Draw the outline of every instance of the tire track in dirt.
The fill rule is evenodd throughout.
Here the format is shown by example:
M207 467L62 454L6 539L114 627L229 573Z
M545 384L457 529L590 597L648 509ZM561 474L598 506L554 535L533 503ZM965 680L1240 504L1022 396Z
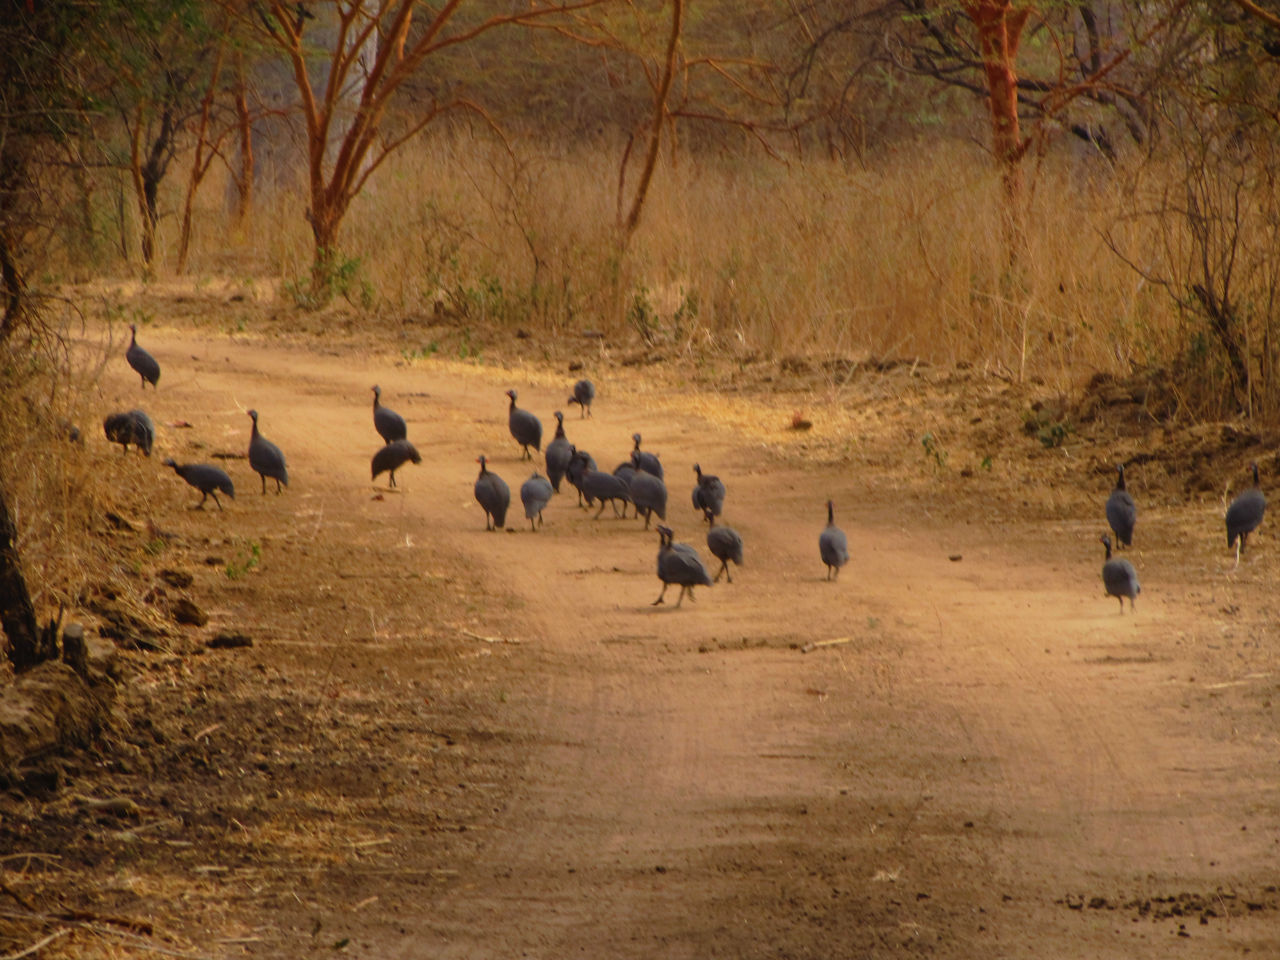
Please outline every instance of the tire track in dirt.
M748 566L679 611L653 607L657 537L636 520L592 519L562 493L537 535L524 528L517 490L529 472L506 431L505 386L550 426L566 390L504 379L500 371L387 367L362 357L322 357L300 349L173 338L169 345L207 356L190 385L208 396L208 417L256 405L266 434L286 451L294 481L287 495L262 499L246 481L230 522L262 510L294 510L333 549L342 549L342 525L393 512L410 563L453 568L507 601L457 626L524 641L514 655L510 716L530 744L511 803L477 861L378 952L386 957L649 956L1017 955L1094 956L1117 935L1109 922L1085 927L1052 900L1085 884L1113 890L1158 873L1200 887L1235 875L1206 866L1206 850L1229 849L1246 880L1263 869L1271 847L1242 841L1230 823L1249 802L1177 773L1169 757L1261 769L1256 756L1169 725L1180 710L1166 661L1103 670L1082 663L1085 648L1136 643L1165 651L1174 626L1195 613L1173 599L1141 602L1138 617L1119 620L1090 577L1049 588L1055 547L985 529L903 528L893 490L858 495L842 473L760 463L756 443L620 391L604 391L592 420L568 419L569 434L607 469L626 455L634 429L664 458L676 538L704 546L689 499L695 459L730 486L725 519L745 535ZM401 493L371 500L366 463L376 447L368 387L378 381L386 403L405 416L425 462L401 471ZM513 489L510 534L486 534L470 488L481 451ZM824 583L816 542L832 495L854 559L836 584ZM1164 940L1154 933L1125 944L1130 956L1159 956ZM793 645L845 636L851 642L805 656ZM937 544L967 540L963 564L951 564ZM223 438L247 443L248 417ZM1206 940L1204 957L1227 943Z

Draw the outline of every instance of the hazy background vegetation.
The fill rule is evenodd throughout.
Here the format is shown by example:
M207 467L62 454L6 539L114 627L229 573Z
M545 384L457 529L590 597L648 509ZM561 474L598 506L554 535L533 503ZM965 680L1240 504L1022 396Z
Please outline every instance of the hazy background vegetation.
M1040 376L1065 385L1099 369L1124 374L1160 367L1176 372L1179 414L1209 416L1276 414L1277 64L1280 36L1272 6L1241 2L818 2L533 4L245 4L170 0L78 6L5 0L13 15L0 40L21 54L6 68L0 214L9 332L65 284L109 276L249 279L302 310L343 302L378 324L409 316L557 331L603 328L690 350L904 356L975 364L1013 378ZM340 167L375 55L403 5L415 14L399 42L409 50L439 25L438 43L388 92L378 131L330 240L320 241L316 215L327 201L308 176L309 135L297 78L300 62L331 121L320 177ZM979 29L983 9L1025 20L1015 54L1018 136L1016 157L993 147L989 66ZM379 25L333 92L325 84L362 24ZM646 147L655 146L652 181L642 186Z

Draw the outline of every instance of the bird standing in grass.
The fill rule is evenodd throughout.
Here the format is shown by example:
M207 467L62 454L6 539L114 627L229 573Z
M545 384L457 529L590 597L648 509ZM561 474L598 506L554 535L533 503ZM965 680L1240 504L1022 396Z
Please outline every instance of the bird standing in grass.
M827 524L819 538L820 555L827 568L827 580L838 579L839 570L849 559L846 534L834 525L833 502L828 499L827 504L828 517Z
M572 396L568 398L568 404L578 404L581 409L580 419L591 416L591 406L595 396L595 389L593 383L588 379L581 379L574 384Z
M397 440L405 440L407 436L407 426L404 418L391 409L381 405L380 399L381 395L381 387L375 384L372 388L373 394L373 416L375 429L387 445Z
M539 474L536 470L521 486L520 494L526 517L530 521L531 529L536 532L537 527L543 524L542 512L549 502L553 494L553 488L548 479Z
M1260 488L1257 463L1251 464L1253 480L1253 486L1239 494L1228 507L1225 518L1228 547L1236 546L1236 565L1238 566L1246 544L1247 538L1262 522L1266 508L1266 499Z
M714 579L717 583L722 573L726 576L727 582L733 583L728 566L729 560L739 566L743 566L743 542L741 537L733 528L716 525L715 514L709 509L704 509L704 515L709 525L707 536L707 544L710 551L722 564Z
M266 493L266 480L269 476L276 481L276 493L280 494L282 485L288 486L288 475L284 455L276 445L261 435L258 424L258 412L252 409L247 412L252 421L252 429L248 453L248 458L251 468L260 475L262 482L262 494Z
M1131 495L1126 491L1124 464L1118 464L1117 469L1117 483L1107 501L1105 509L1106 517L1110 527L1116 536L1117 548L1131 546L1137 511L1136 505Z
M673 544L673 530L660 524L657 528L660 538L660 547L657 559L657 573L663 585L660 595L651 605L658 605L664 602L665 591L670 584L680 585L681 591L675 608L680 607L686 593L694 600L693 588L698 585L712 586L713 582L708 572L694 549L686 544Z
M408 462L420 464L422 458L414 446L407 439L401 438L389 442L374 455L371 462L371 479L375 480L383 472L390 472L389 485L393 488L397 486L394 472Z
M122 453L127 453L129 444L135 444L146 456L150 456L155 436L153 424L148 415L139 408L127 412L115 413L106 417L104 421L104 433L111 442L122 444Z
M474 496L486 513L486 530L495 531L503 529L506 515L510 502L510 492L505 480L487 469L487 458L482 454L477 461L480 465L480 473L474 485Z
M132 369L140 375L143 390L148 382L158 389L158 382L160 375L160 366L153 356L136 342L136 324L130 324L131 338L130 344L126 351L126 359Z
M528 447L541 451L542 426L540 420L531 412L516 408L517 393L516 389L509 389L505 394L510 398L509 413L509 430L514 439L523 447L523 459L533 459Z
M1104 534L1099 538L1105 548L1105 560L1102 569L1102 577L1106 594L1117 598L1120 605L1120 611L1123 615L1123 599L1129 597L1132 612L1135 597L1141 590L1135 569L1129 560L1124 558L1112 558L1112 542L1108 535Z
M219 490L234 500L235 496L234 487L228 474L220 468L210 464L202 463L180 465L171 458L165 458L163 464L172 468L188 484L202 493L202 500L191 509L203 509L208 496L212 496L219 510L223 509L217 494Z

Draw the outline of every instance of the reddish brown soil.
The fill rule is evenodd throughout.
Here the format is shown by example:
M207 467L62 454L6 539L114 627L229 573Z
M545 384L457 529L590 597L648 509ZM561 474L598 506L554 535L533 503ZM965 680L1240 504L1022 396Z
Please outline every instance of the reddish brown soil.
M1021 429L1030 393L967 373L838 372L823 383L720 381L657 389L635 370L587 365L602 394L589 421L564 404L573 374L284 345L181 331L147 331L166 374L142 399L161 428L155 457L122 457L94 435L87 451L118 477L140 532L119 534L136 568L109 572L161 610L177 591L146 592L164 567L194 573L190 594L212 617L206 628L175 628L164 652L128 653L119 719L91 755L69 760L51 797L8 796L0 812L4 860L12 950L65 927L50 949L76 955L309 956L448 958L1219 957L1280 957L1280 667L1275 626L1279 559L1265 529L1237 571L1225 547L1217 498L1190 499L1166 458L1129 472L1141 509L1133 559L1145 586L1133 617L1101 594L1099 533L1113 459L1172 448L1159 429L1095 427L1050 450ZM746 540L746 567L681 607L655 606L657 536L635 519L594 518L561 493L534 534L516 504L502 533L487 533L471 488L482 451L515 492L531 470L506 432L506 387L552 431L552 409L566 409L569 437L612 469L637 429L666 465L675 534L708 554L689 497L695 460L729 486L725 518ZM187 510L197 498L158 459L201 460L246 449L250 406L290 460L289 490L264 496L244 460L224 460L239 494L224 512ZM401 469L397 491L369 482L372 383L405 418L424 463ZM816 545L831 496L853 557L836 582L826 582ZM109 369L102 409L135 405L138 385L121 363ZM205 650L216 631L249 633L249 649ZM798 407L816 422L804 437L785 429ZM121 813L88 805L111 795L137 804ZM1222 458L1221 475L1239 485L1238 461Z

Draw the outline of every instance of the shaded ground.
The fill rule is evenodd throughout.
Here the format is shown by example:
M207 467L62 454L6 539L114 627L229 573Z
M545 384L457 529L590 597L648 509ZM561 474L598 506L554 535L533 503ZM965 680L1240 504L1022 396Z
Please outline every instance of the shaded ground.
M273 343L187 329L146 331L166 375L144 402L161 428L154 458L122 457L95 436L87 451L118 479L128 569L103 572L104 587L141 599L140 620L161 625L175 595L188 595L211 616L204 628L165 626L152 651L126 654L120 719L94 752L63 763L60 788L46 799L12 792L0 801L7 952L63 930L44 955L142 955L159 947L185 956L540 957L1207 957L1280 954L1276 559L1266 532L1237 571L1222 539L1220 495L1251 455L1267 466L1268 438L1213 429L1165 431L1106 383L1087 410L970 372L726 359L718 366L650 365L647 352L605 357L594 340L539 358L539 365L455 362L447 334L413 332L374 348ZM657 537L636 520L593 519L562 493L535 535L514 508L505 534L488 534L470 491L481 451L515 491L529 472L505 429L507 386L550 426L573 378L573 359L602 387L592 420L567 419L570 437L608 468L625 457L634 430L666 463L677 539L703 546L689 498L695 460L729 485L726 517L747 542L747 566L678 610L654 606ZM239 495L224 513L186 510L197 498L158 459L203 460L246 449L251 405L290 460L290 490L264 497L244 460L226 459ZM1120 616L1100 588L1102 507L1119 458L1141 507L1134 561L1145 585L1135 616ZM398 493L369 483L372 383L407 420L425 462L402 470ZM824 582L815 544L831 496L854 557L836 584ZM109 371L102 410L135 405L138 387L121 361ZM207 640L222 631L249 634L253 647L210 651ZM164 569L192 574L189 588L159 578Z

